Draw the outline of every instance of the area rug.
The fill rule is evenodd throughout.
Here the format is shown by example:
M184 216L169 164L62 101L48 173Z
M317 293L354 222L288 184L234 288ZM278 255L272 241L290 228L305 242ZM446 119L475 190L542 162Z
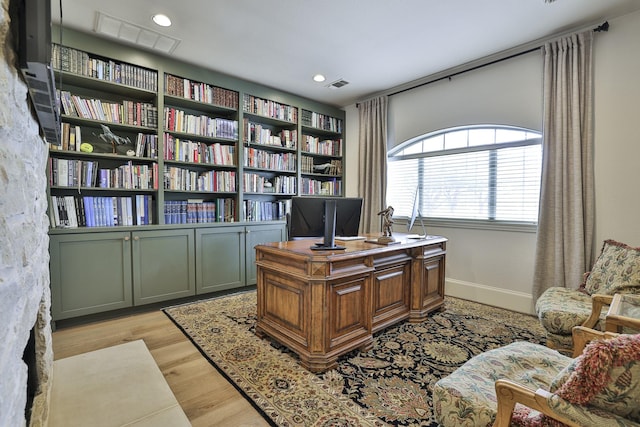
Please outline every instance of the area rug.
M436 426L432 407L431 390L435 382L453 371L474 355L519 340L544 343L544 331L534 317L449 297L445 298L445 308L432 314L428 319L420 323L402 322L375 334L372 351L364 352L354 351L340 358L337 368L320 374L312 374L298 364L296 355L270 339L260 339L254 333L256 314L256 291L242 293L168 308L163 310L192 341L206 358L251 402L272 425L281 426Z

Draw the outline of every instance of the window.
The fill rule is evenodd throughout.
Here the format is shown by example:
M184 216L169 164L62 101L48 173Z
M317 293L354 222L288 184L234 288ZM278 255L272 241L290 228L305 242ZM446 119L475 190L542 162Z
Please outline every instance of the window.
M387 205L394 206L395 216L411 216L415 200L421 217L437 219L483 221L511 223L537 223L542 155L541 132L522 128L496 125L480 125L476 126L452 128L420 136L393 148L388 154L388 178Z

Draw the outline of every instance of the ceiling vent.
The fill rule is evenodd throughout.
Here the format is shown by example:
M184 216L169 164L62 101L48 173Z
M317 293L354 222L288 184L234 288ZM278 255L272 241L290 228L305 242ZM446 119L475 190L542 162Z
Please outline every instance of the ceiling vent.
M329 88L332 89L338 89L347 85L350 82L348 82L343 79L339 79L335 81L326 86Z
M172 53L181 41L152 30L105 14L101 12L96 12L96 16L95 33L117 39L121 41L137 45L147 49L155 50L167 54Z

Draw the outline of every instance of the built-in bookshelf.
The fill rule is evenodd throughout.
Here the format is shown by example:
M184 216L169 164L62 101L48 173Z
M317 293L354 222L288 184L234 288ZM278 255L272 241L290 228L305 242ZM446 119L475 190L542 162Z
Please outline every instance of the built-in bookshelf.
M239 138L238 111L239 96L237 92L199 81L164 73L163 157L164 223L169 224L179 224L225 222L233 222L239 220L236 206L238 163L238 142Z
M54 44L52 48L52 61L58 82L58 97L61 108L61 145L51 147L49 162L50 219L52 227L104 227L150 225L158 223L155 206L158 194L158 140L157 135L158 115L156 101L157 71L147 68L112 60L75 49Z
M301 160L300 194L305 195L344 196L343 179L343 140L342 135L343 123L341 119L303 109L301 115L302 134L300 154Z
M290 206L290 198L297 194L298 182L298 108L293 106L247 94L243 95L243 215L245 221L284 220Z
M214 83L216 79L190 78L189 67L177 67L181 72L165 70L163 60L155 67L147 62L142 66L54 43L52 53L62 117L61 146L51 146L49 164L49 187L52 228L137 226L283 220L289 209L291 197L297 195L320 195L343 196L343 119L290 103L244 92L242 84L237 91Z

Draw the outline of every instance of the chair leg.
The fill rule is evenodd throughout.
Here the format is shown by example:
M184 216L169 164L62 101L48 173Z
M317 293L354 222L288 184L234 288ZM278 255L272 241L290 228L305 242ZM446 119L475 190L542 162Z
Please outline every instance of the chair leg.
M502 380L496 380L495 386L497 401L497 414L494 422L493 427L509 427L511 422L512 415L515 407L516 401L514 397L514 393L509 384Z

